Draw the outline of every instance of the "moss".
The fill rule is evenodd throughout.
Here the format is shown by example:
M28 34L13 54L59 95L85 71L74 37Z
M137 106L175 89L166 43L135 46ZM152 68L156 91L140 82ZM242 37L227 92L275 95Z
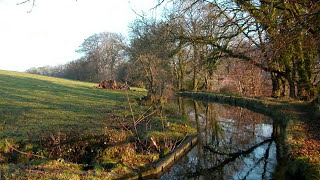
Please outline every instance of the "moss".
M3 153L8 153L10 150L8 146L7 145L5 140L0 140L0 154Z

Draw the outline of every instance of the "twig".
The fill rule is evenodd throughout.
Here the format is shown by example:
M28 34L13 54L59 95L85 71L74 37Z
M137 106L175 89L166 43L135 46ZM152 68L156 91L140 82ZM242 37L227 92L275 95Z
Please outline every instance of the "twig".
M137 120L138 121L143 117L144 117L145 114L150 110L152 106L150 106Z
M141 140L138 135L137 126L136 128L137 125L135 120L133 111L130 101L129 96L127 90L126 92L127 100L129 105L132 117L132 120L135 132L135 138L139 141L137 142L141 143Z
M30 2L30 0L25 0L25 1L18 3L15 5L20 5L24 4L28 2Z
M145 19L144 15L142 15L136 12L133 7L130 7L131 11L138 16L143 20ZM129 5L131 5L131 3L132 2L128 1Z
M148 117L149 117L154 114L157 110L154 111L146 116L143 117L138 119L136 122L136 124L140 123L141 121Z
M155 140L154 140L152 136L150 139L152 143L156 148L158 151L159 152L160 152L160 148L157 144Z
M27 12L27 13L31 13L35 5L35 0L32 0L32 6L30 10L28 11ZM26 0L24 1L16 4L16 5L20 5L30 2L30 0Z
M48 159L46 157L34 154L30 153L23 152L16 149L12 146L10 144L7 140L6 138L5 141L8 147L13 150L22 154L29 156L33 156L44 159Z
M135 119L134 116L132 108L129 97L127 90L126 92L127 100L129 105L132 117L133 121Z
M175 148L176 147L177 147L181 145L183 143L187 136L185 135L178 145L175 145L174 150ZM176 143L175 142L175 144L176 144Z

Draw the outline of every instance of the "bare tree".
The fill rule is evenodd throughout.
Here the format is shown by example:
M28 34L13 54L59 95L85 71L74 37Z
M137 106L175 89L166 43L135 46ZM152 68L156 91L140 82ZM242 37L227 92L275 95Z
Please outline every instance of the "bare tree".
M86 39L81 45L77 52L83 53L87 60L93 62L95 66L94 70L96 75L96 81L104 79L115 79L115 68L121 64L125 60L124 54L125 48L124 39L121 35L113 33L105 32L103 33L95 34Z
M173 57L179 49L179 45L171 41L171 37L167 30L168 26L166 23L158 22L154 20L138 20L131 26L131 41L129 51L130 56L132 62L136 65L137 73L143 74L145 77L146 88L148 89L151 101L157 101L164 97L166 91L170 89L170 85L172 84L172 80L171 61Z

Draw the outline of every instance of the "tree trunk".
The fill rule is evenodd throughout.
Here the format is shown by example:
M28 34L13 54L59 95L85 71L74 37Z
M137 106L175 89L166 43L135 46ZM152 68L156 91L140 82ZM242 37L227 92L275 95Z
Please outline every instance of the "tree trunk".
M174 71L176 82L176 87L178 91L181 90L181 75L180 75L178 70L177 65L174 65Z
M292 98L296 98L296 92L295 87L296 89L295 83L292 79L288 79L289 84L290 92L289 96Z
M208 73L205 73L205 78L204 76L205 80L205 89L208 91L212 90L211 89L210 83L209 80L210 82L210 77Z
M198 90L198 86L197 73L196 67L194 67L193 72L193 91L197 91Z
M318 93L317 97L313 102L314 107L314 111L315 113L314 114L316 118L320 118L320 86L318 89Z
M287 84L285 79L283 78L281 78L281 83L282 87L281 92L281 97L285 97L287 94L286 95L287 89Z
M281 92L281 80L276 73L271 73L272 87L272 97L278 98L279 96L280 98Z
M178 56L179 65L180 75L179 83L180 85L180 89L178 90L185 89L185 84L184 86L185 80L186 67L185 64L183 62L182 57L183 59L181 52Z
M308 100L314 97L314 89L313 89L311 80L313 72L312 73L313 69L311 61L313 61L307 56L305 56L303 44L304 38L303 39L303 34L301 34L298 39L296 44L297 52L297 62L298 60L297 67L297 71L299 76L298 91L298 97L303 100Z
M290 68L287 64L285 71L286 71L286 77L285 77L288 82L289 86L289 97L294 98L296 98L296 90L295 77L295 73L294 66L293 64ZM291 62L294 63L294 61Z

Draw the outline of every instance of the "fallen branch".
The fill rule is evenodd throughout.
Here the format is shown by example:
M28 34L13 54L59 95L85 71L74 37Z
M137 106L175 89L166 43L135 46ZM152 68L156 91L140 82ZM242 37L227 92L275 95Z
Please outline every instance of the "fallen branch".
M13 150L21 154L27 155L28 156L32 156L44 159L48 159L46 157L34 154L30 153L28 153L21 151L18 150L12 146L10 144L7 140L6 138L5 141L8 147Z

